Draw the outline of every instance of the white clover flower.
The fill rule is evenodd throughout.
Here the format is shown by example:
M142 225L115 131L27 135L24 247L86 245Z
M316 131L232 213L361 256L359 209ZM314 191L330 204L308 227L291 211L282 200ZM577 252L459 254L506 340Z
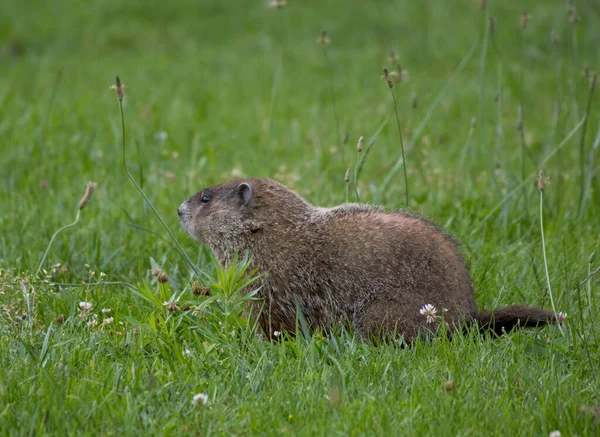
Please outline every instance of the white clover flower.
M555 314L555 316L559 324L561 324L565 321L567 317L567 313L563 312L559 312Z
M192 357L192 353L189 349L185 349L183 353L184 355L188 357Z
M193 396L192 402L194 406L202 405L206 405L208 402L208 395L204 393L198 393Z
M92 327L96 326L97 324L97 320L96 318L92 318L88 323L87 321L87 326L91 328Z
M109 324L114 322L114 318L113 317L109 317L105 319L104 318L103 324Z
M102 311L103 314L110 314L112 310L113 309L107 308L103 308Z
M281 335L280 331L274 331L273 333L274 337L279 337Z
M427 316L426 317L427 324L428 323L433 323L435 319L435 317L437 313L437 309L431 304L425 304L419 311L421 315Z
M558 430L554 430L549 433L549 437L561 437L561 432Z
M79 308L84 311L91 311L92 309L92 303L88 302L83 302L83 301L79 303Z

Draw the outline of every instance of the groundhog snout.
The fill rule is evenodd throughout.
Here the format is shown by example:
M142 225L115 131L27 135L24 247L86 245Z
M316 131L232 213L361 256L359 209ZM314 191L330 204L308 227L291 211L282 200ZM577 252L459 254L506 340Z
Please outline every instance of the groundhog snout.
M179 216L180 217L181 217L188 212L189 202L190 204L190 199L188 198L180 205L177 211Z

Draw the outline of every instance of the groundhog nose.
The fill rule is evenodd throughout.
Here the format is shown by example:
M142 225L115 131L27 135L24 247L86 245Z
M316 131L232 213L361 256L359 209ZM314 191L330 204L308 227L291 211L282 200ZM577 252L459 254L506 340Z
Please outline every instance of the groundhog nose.
M189 203L189 199L187 199L179 206L178 211L178 215L181 217L186 211Z

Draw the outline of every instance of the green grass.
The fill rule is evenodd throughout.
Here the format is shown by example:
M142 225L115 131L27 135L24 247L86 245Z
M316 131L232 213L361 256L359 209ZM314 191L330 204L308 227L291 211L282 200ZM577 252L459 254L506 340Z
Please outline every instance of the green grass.
M593 2L575 1L580 21L570 24L564 1L490 2L484 12L477 1L293 1L277 12L266 1L29 1L0 1L0 433L6 435L546 435L557 428L564 435L600 435L600 346L599 275L576 287L598 264L588 260L600 242L599 105L597 93L591 97L583 68L600 69L599 7ZM549 307L535 175L541 170L552 179L543 196L543 220L548 272L556 308L569 314L563 335L556 327L516 332L495 340L472 332L449 341L442 336L419 342L411 349L362 344L345 332L323 337L320 333L274 342L262 341L241 314L240 271L215 268L208 251L179 228L177 205L203 187L240 175L271 177L289 185L315 204L327 206L345 201L345 169L356 167L356 140L375 141L360 166L359 199L401 209L406 201L394 104L380 73L394 50L410 76L394 86L405 147L411 210L430 216L463 243L482 309L522 302ZM191 259L207 276L198 279L121 168L121 113L111 85L117 72L126 85L124 105L128 167ZM33 277L54 231L74 221L87 181L100 184L76 225L57 235L45 263L44 282ZM192 295L192 282L199 280L211 287L211 297ZM170 280L160 285L152 275L154 258ZM325 56L316 41L323 27L331 39ZM208 394L208 405L192 405L195 393ZM531 15L526 31L518 26L524 9ZM523 129L517 130L518 106L523 105ZM485 31L489 16L495 17L495 31ZM79 311L81 301L92 302L91 312ZM179 311L169 311L163 302L175 301ZM558 46L551 43L552 29L560 37ZM449 379L456 385L450 392L442 388ZM87 326L95 313L97 325Z

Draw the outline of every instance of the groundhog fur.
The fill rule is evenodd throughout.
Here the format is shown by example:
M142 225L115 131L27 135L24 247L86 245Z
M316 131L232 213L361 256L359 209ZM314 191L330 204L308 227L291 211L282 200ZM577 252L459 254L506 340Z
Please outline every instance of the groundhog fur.
M297 325L296 308L300 309L309 326L326 330L336 324L349 322L357 336L364 339L377 339L384 335L402 335L409 345L420 332L435 330L443 319L452 331L478 322L481 329L501 333L517 326L534 326L559 321L559 316L543 309L526 306L511 306L490 312L480 312L475 301L471 278L457 242L429 221L406 212L386 212L383 208L361 204L346 204L331 208L315 207L286 187L269 179L246 179L232 181L205 189L186 200L178 209L182 226L194 237L208 245L222 265L227 265L236 253L249 253L251 265L261 275L257 283L259 300L252 303L251 311L258 316L261 329L270 339L276 331L294 333ZM421 309L428 304L434 306L437 312L433 318L422 315Z

